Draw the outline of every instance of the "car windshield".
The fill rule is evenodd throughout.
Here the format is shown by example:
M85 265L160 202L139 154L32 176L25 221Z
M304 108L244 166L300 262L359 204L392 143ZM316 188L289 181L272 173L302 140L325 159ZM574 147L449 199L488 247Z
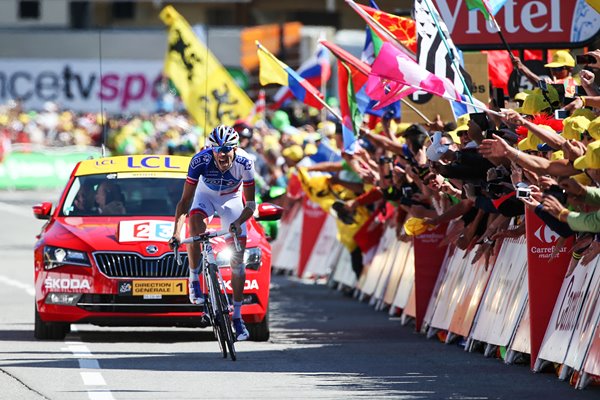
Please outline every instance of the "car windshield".
M141 177L137 174L130 173L83 175L78 177L73 180L61 209L61 216L173 216L182 192L186 174L169 174Z

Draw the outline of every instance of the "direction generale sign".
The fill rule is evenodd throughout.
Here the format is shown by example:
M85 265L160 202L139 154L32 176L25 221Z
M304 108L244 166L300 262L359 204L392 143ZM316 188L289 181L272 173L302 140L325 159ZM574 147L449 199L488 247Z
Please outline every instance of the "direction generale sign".
M508 43L515 48L526 48L539 47L554 48L582 47L600 34L600 14L587 4L585 0L508 0L495 17ZM500 38L493 27L485 19L482 13L478 11L469 11L464 0L434 0L441 16L445 22L456 45L464 49L481 50L503 48Z

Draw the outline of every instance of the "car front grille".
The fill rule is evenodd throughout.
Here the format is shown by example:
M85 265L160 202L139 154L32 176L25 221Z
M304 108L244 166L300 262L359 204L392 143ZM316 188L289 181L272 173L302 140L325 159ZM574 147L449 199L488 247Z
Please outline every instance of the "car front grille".
M188 261L187 254L181 253L182 264L178 265L173 253L169 253L165 254L160 257L144 257L136 253L98 252L93 254L94 259L101 273L112 278L182 278L188 276Z

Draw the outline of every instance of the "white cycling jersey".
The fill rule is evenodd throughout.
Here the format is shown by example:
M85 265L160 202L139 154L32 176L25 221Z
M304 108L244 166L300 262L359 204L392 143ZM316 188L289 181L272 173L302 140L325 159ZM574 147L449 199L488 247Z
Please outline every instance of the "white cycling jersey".
M186 182L193 185L197 185L189 215L196 214L202 214L206 217L210 217L217 213L221 219L222 229L227 229L232 222L240 216L244 207L242 199L242 187L254 186L254 168L249 156L244 150L238 148L232 165L227 171L221 172L217 166L212 149L209 148L198 153L193 157L189 167ZM243 223L241 236L246 236L246 224Z

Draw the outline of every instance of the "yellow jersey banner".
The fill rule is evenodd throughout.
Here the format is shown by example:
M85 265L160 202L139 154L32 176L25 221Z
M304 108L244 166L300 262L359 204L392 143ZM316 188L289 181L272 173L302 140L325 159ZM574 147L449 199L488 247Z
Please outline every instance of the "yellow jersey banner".
M238 87L234 80L210 51L197 37L186 20L171 6L166 6L160 13L161 20L169 27L167 52L165 57L164 72L176 87L187 110L201 127L208 131L220 124L232 125L238 119L248 117L253 107L253 103L244 91Z

